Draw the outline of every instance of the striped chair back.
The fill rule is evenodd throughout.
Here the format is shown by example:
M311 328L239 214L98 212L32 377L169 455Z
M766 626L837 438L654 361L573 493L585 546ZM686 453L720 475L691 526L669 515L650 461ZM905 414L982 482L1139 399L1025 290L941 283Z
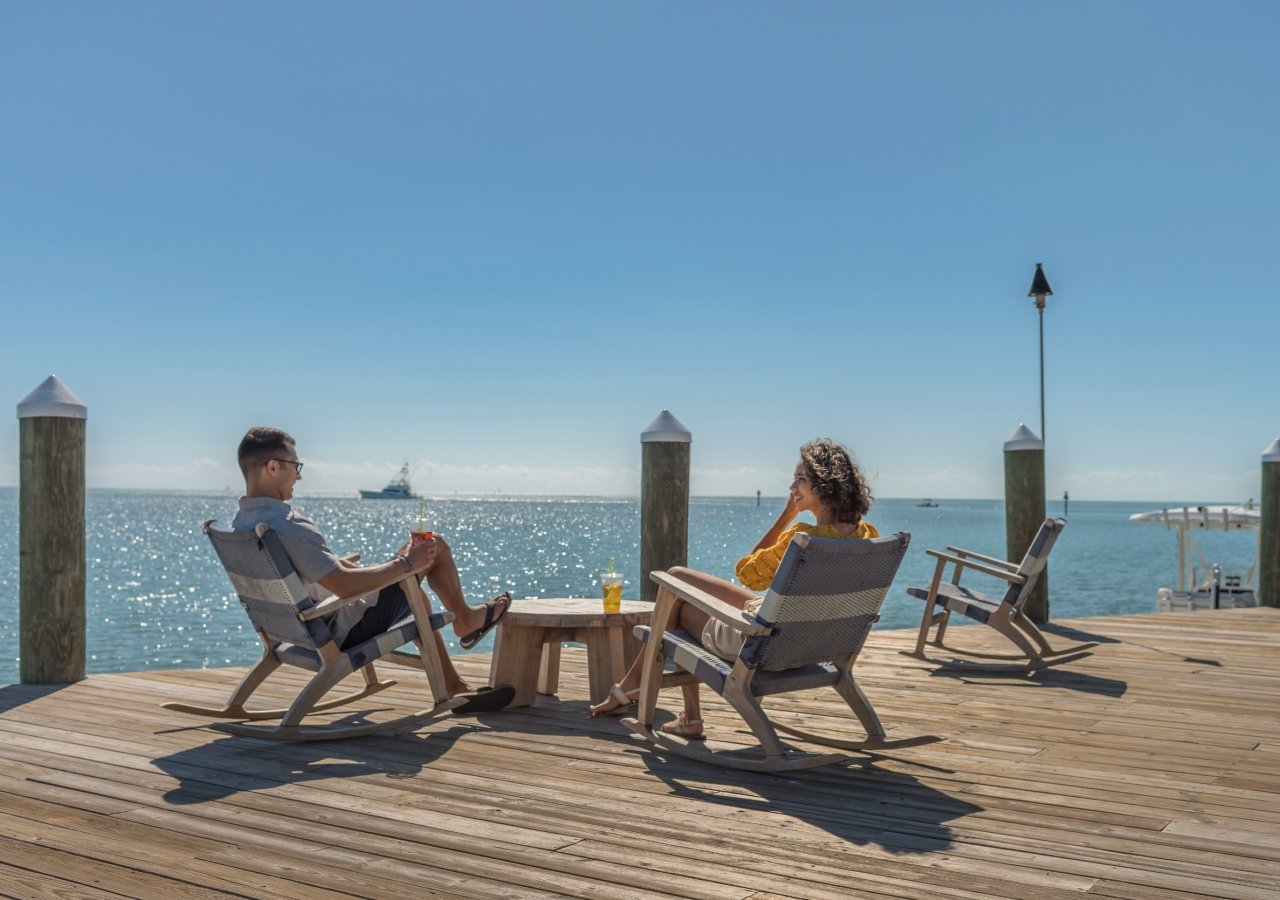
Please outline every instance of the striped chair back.
M1049 555L1066 524L1066 520L1062 518L1046 518L1034 538L1017 571L1026 580L1021 584L1010 584L1001 601L1021 609L1029 597L1045 569Z
M320 620L302 621L298 614L315 605L276 534L267 525L259 525L255 531L232 531L219 527L214 519L204 522L203 529L210 541L255 629L270 640L292 644L313 650L333 639L328 627Z
M879 612L909 544L910 534L902 532L883 538L853 540L796 535L788 547L757 615L758 620L773 627L773 634L747 638L739 657L750 667L772 672L827 662L859 653L873 624L879 619Z

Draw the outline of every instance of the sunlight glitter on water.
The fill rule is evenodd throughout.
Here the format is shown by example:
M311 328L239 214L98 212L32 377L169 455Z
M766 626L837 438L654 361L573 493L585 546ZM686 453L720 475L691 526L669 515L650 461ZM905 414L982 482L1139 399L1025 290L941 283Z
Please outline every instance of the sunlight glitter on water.
M93 490L87 494L87 669L96 672L250 664L261 647L200 527L206 518L229 522L237 506L232 495ZM610 562L625 575L624 597L639 598L639 502L632 498L427 499L429 524L450 542L469 601L479 603L505 589L516 597L597 596L596 573ZM1068 524L1049 564L1053 618L1153 612L1156 588L1174 578L1173 536L1162 528L1128 521L1128 515L1159 504L1072 502ZM879 627L914 627L921 609L903 588L930 579L933 564L923 550L953 544L1004 558L1004 511L1000 501L943 501L937 508L918 508L915 500L880 500L868 518L883 532L910 530L913 543L885 606ZM416 523L419 505L413 501L364 501L351 497L301 497L294 507L321 525L336 552L360 552L365 563L386 560ZM752 548L782 505L781 499L695 498L690 507L689 565L730 578L737 559ZM17 681L18 623L17 489L0 487L0 683ZM1211 558L1247 564L1255 549L1248 534L1196 536ZM444 630L451 653L461 652L450 629ZM490 652L492 634L474 650ZM998 594L999 586L978 584L976 588Z

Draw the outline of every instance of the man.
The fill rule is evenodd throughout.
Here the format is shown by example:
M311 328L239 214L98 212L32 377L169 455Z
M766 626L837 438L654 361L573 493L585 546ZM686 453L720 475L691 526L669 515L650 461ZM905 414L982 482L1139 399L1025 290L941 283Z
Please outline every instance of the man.
M302 471L293 437L278 429L255 426L246 433L238 448L238 461L247 487L231 526L235 531L248 531L265 522L276 534L311 596L319 602L331 596L364 596L340 609L327 622L340 649L346 649L387 630L390 625L410 615L410 607L398 582L373 593L392 574L426 567L427 583L453 617L453 629L468 650L489 632L510 608L511 598L506 591L479 608L466 604L456 566L446 541L436 536L415 545L406 542L389 562L364 567L334 555L316 524L295 512L288 503ZM479 694L454 712L474 712L500 708L514 695L508 687ZM450 697L470 690L450 661L438 631L432 633L440 654Z

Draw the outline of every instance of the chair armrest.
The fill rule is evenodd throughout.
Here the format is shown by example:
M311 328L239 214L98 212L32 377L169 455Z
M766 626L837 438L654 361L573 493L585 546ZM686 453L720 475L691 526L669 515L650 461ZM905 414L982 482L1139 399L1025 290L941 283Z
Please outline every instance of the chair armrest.
M953 546L948 545L947 550L952 553L963 558L973 558L990 565L1006 568L1011 571L1015 571L1019 568L1019 564L1007 561L976 552Z
M372 588L359 594L346 597L331 597L298 614L300 620L307 621L329 615L335 612L351 602L369 594L374 594L391 585L405 580L417 572L406 573L403 570L392 572L375 584Z
M345 598L331 597L298 614L298 618L303 621L308 621L330 615L364 595L364 594Z
M709 616L732 627L736 630L748 635L767 635L773 632L772 627L758 624L755 620L755 615L746 613L742 610L665 572L655 570L650 576L653 581Z
M1025 577L1016 573L994 567L962 557L943 553L929 548L925 553L941 561L955 563L957 575L964 568L970 568L995 577L1013 584L1021 584L1025 582Z
M340 557L340 562L353 564L359 561L360 557L360 553L352 553Z

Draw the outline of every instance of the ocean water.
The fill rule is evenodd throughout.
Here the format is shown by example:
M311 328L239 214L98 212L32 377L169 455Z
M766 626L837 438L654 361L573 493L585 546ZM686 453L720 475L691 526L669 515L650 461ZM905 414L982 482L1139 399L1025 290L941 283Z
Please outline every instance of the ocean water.
M229 522L237 506L232 495L90 489L87 495L87 668L90 673L248 664L257 658L261 647L201 529L206 518ZM624 598L639 598L639 502L633 498L427 498L427 525L445 536L453 549L469 601L478 603L505 589L516 597L597 596L596 574L610 562L626 576ZM1049 561L1052 618L1154 612L1156 587L1171 585L1175 572L1175 537L1159 525L1130 522L1127 516L1162 504L1076 501L1070 505L1067 526ZM944 500L935 508L919 508L916 500L879 500L869 518L884 533L909 530L913 541L877 627L910 627L919 623L920 603L905 594L905 585L928 581L934 568L924 549L955 545L1004 558L1004 504L994 500ZM361 553L366 561L385 561L417 522L418 502L306 496L295 498L294 507L320 524L335 551ZM731 578L736 559L752 548L783 503L776 498L694 498L690 510L690 566ZM0 685L18 680L18 489L0 487ZM1256 533L1197 535L1210 561L1248 565L1256 552ZM989 592L1000 592L1000 584L968 574L965 583ZM1046 512L1061 515L1061 502L1051 502ZM491 651L491 635L474 652ZM451 652L462 653L446 628Z

